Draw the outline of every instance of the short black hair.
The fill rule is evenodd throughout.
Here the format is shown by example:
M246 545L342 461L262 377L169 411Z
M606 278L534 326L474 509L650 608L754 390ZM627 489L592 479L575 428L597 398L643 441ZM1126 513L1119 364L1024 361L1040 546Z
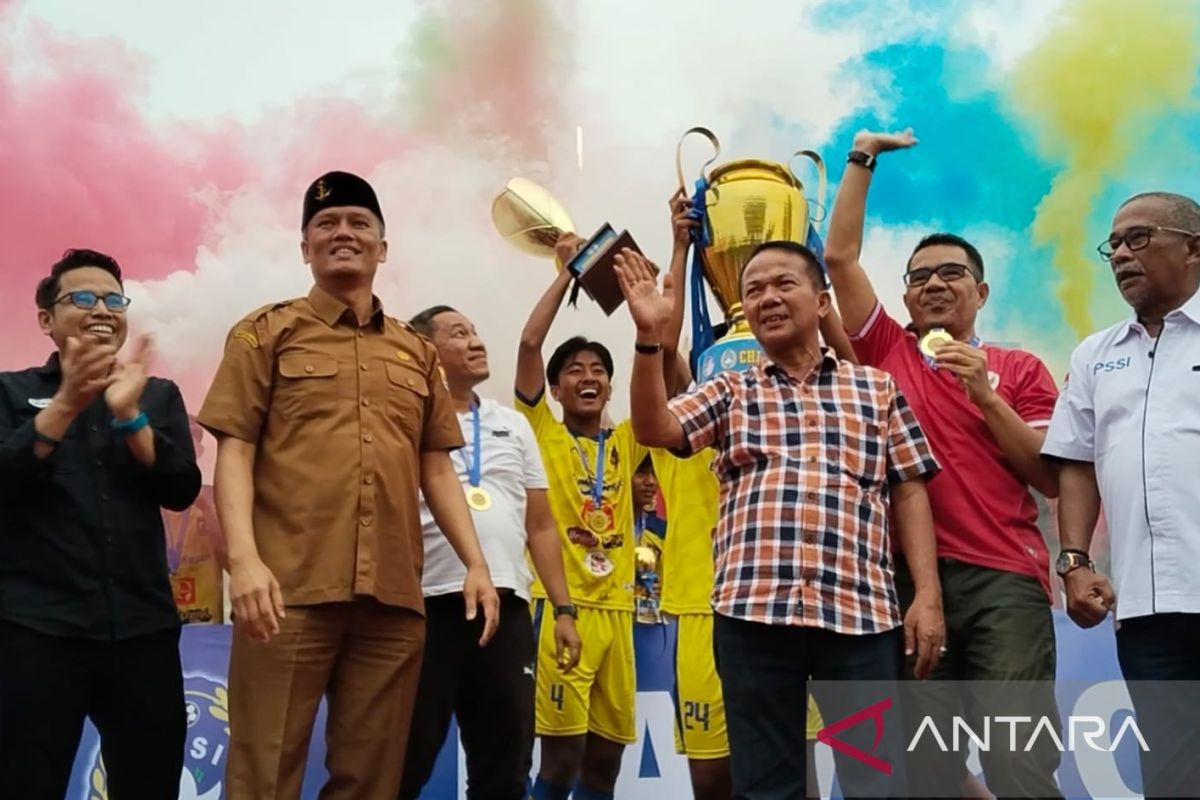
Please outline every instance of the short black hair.
M435 305L425 309L412 317L409 321L409 325L418 333L427 337L432 337L434 328L434 319L438 316L444 313L451 312L458 313L456 309L447 305Z
M652 458L648 453L637 466L634 473L654 472L654 466Z
M1121 204L1121 208L1135 201L1143 199L1154 199L1162 201L1166 207L1167 213L1164 221L1168 227L1174 227L1200 234L1200 204L1195 200L1187 196L1174 193L1158 191L1151 191L1137 194L1127 199Z
M746 263L747 265L762 252L775 250L789 253L799 256L805 264L805 273L817 291L824 291L827 287L825 269L817 255L808 247L790 240L771 240L762 243L755 247ZM742 278L744 274L745 267L739 275L739 295L742 290Z
M65 251L60 259L52 265L48 276L40 280L35 291L35 300L38 308L48 310L52 308L58 298L61 287L61 278L63 274L75 269L92 267L102 269L114 277L123 290L121 267L113 257L95 250L80 248L73 248Z
M610 352L604 345L598 342L589 340L582 336L575 336L565 341L556 348L548 361L546 373L549 384L557 387L559 380L559 375L567 363L580 352L589 351L595 354L601 361L610 380L614 372L614 363Z
M923 237L914 248L906 265L906 271L911 269L912 260L918 252L929 247L942 245L959 247L964 250L968 261L968 266L972 268L977 281L983 282L985 274L983 258L978 249L968 241L960 236L946 232L937 232Z

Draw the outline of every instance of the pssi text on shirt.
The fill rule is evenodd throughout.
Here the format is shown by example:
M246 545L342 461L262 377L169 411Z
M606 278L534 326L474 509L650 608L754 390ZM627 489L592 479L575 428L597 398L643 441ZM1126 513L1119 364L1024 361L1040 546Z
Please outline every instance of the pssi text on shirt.
M1093 376L1102 372L1107 373L1121 370L1131 366L1131 356L1126 356L1119 359L1100 362L1096 362L1093 366Z

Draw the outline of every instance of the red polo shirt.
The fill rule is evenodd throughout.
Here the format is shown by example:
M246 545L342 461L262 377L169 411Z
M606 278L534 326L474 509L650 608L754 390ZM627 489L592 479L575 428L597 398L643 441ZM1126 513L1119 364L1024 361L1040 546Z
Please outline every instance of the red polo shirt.
M1038 507L1026 483L1011 467L977 407L970 400L952 373L932 367L918 349L917 338L877 305L860 332L848 332L859 361L891 373L910 404L942 470L927 484L936 532L938 555L979 566L1036 577L1050 595L1048 550L1037 524ZM1033 428L1048 427L1058 394L1056 384L1043 362L1031 353L983 344L996 392Z

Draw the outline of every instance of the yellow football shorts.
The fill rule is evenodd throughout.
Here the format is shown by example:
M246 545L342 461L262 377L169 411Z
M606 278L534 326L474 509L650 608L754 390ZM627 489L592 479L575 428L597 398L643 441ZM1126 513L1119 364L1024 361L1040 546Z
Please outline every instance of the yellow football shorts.
M703 760L722 758L730 755L721 685L715 666L713 648L713 614L692 613L678 615L675 660L675 738L676 752L690 759Z
M537 644L535 712L536 734L552 736L569 736L591 732L615 742L630 745L637 742L635 705L636 697L632 611L579 607L576 627L583 644L579 663L571 672L563 673L555 661L554 619L549 602L539 598L534 607L534 627Z

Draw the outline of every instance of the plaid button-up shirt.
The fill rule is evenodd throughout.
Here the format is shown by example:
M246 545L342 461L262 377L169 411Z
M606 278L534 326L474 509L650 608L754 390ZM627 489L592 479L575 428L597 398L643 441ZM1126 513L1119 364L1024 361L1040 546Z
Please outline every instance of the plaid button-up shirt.
M839 361L827 350L818 366L800 380L765 359L749 371L722 373L690 394L671 400L670 408L683 426L691 452L711 445L719 453L713 464L721 484L720 515L714 543L715 575L713 610L728 617L764 623L818 627L848 634L879 633L900 624L889 541L888 484L934 475L939 467L910 408L887 372Z

